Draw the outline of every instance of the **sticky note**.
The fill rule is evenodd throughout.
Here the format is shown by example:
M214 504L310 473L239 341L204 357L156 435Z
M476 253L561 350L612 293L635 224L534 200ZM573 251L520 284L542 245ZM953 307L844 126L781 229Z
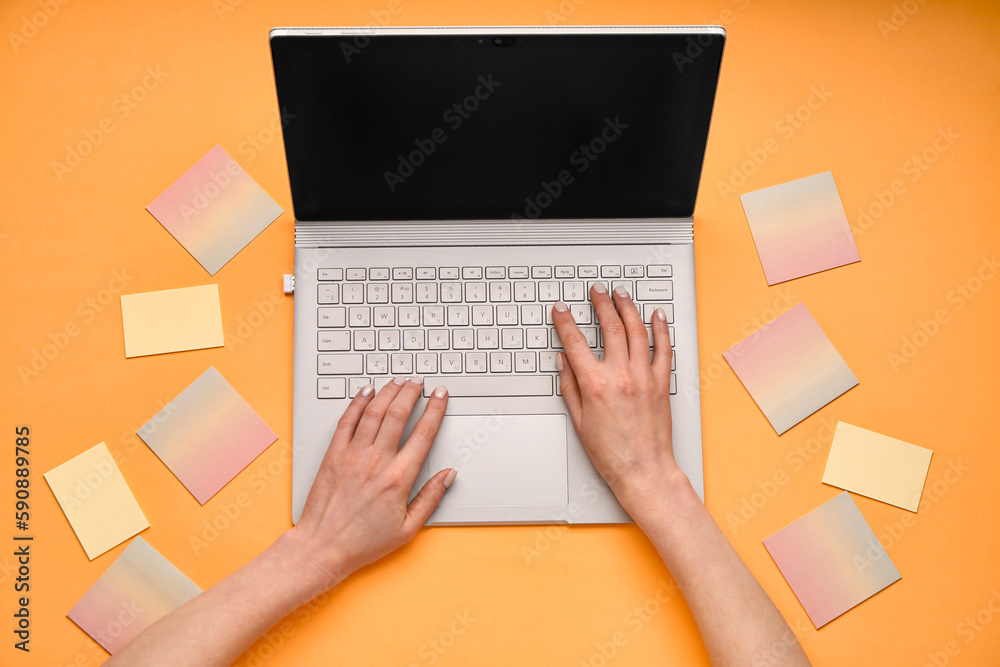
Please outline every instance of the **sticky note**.
M763 543L815 627L819 628L898 580L902 577L848 493L844 492L765 539Z
M725 352L724 357L779 435L834 399L859 383L857 379L804 305L799 304Z
M147 209L212 276L227 263L284 211L236 162L222 147L217 145L149 205Z
M200 594L201 589L144 540L137 536L66 615L111 654L115 652L144 630L168 613Z
M832 174L830 171L741 195L741 200L767 281L770 285L859 261L860 256Z
M211 367L136 432L201 504L205 503L277 439L276 435L215 368Z
M201 286L133 294L121 296L122 317L126 357L131 357L222 346L224 342L218 286L213 284Z
M47 472L44 477L88 557L93 559L148 527L148 522L105 444L102 442Z
M918 507L933 451L842 422L838 422L822 482L915 512Z

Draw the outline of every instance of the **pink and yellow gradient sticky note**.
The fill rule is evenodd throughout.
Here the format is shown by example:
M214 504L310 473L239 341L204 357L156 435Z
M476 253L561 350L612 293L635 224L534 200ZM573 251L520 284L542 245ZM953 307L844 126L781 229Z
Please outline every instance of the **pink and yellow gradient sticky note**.
M277 439L276 435L215 368L211 367L136 432L201 504L205 503Z
M102 442L44 474L46 481L89 558L93 559L150 526L148 522L104 442Z
M830 171L741 195L741 200L767 281L770 285L859 261L860 256L832 174Z
M202 590L140 537L136 537L67 614L70 619L112 655L137 635L165 615L200 594Z
M123 330L126 358L131 357L223 346L224 341L218 285L208 285L125 295L121 296Z
M231 158L222 147L217 145L149 205L147 209L211 275L215 274L283 212L279 205Z
M902 577L848 493L844 492L764 540L764 545L817 629L897 581Z
M804 305L800 303L724 353L724 357L779 435L845 392L858 384L858 380Z
M822 482L915 512L917 510L933 452L927 449L845 423L838 422Z

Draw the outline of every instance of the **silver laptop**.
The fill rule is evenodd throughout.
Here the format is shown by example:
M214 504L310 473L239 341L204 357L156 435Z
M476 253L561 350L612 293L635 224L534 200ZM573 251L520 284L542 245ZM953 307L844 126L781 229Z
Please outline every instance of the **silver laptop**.
M425 396L416 406L410 429L435 386L446 385L450 393L447 415L413 491L438 470L452 466L460 472L429 524L534 523L614 523L631 521L588 460L576 436L559 392L555 356L561 345L551 323L551 305L560 298L568 303L598 358L602 356L602 335L588 298L594 280L628 289L648 322L655 307L665 307L676 354L671 383L675 458L704 498L694 271L693 214L725 39L722 27L697 27L274 28L270 37L295 216L293 484L293 521L297 521L335 426L351 397L369 381L379 388L396 376L423 375Z

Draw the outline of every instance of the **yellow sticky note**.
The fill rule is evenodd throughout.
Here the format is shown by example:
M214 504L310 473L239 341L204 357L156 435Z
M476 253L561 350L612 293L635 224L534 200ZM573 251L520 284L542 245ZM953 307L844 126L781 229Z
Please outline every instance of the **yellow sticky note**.
M915 512L917 510L933 452L927 449L839 421L822 482Z
M91 560L145 529L149 524L119 470L106 445L102 442L44 474L45 478L85 551Z
M220 346L224 345L218 285L209 285L126 295L121 296L122 316L126 357L132 357Z

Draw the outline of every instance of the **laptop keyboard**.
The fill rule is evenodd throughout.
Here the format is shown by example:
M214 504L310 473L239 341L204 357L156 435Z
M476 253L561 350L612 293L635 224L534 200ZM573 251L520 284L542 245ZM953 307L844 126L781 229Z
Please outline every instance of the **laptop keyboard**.
M589 298L590 286L600 280L611 289L623 286L639 307L652 347L651 318L655 308L663 307L670 325L674 323L672 265L463 266L443 267L325 267L317 270L317 397L321 399L350 398L369 382L379 388L398 375L422 375L425 397L439 384L446 384L450 396L549 396L559 393L555 356L562 347L552 323L551 308L558 299L565 301L598 360L603 358L601 331ZM670 392L676 394L675 363L671 371ZM671 344L675 330L670 326Z

